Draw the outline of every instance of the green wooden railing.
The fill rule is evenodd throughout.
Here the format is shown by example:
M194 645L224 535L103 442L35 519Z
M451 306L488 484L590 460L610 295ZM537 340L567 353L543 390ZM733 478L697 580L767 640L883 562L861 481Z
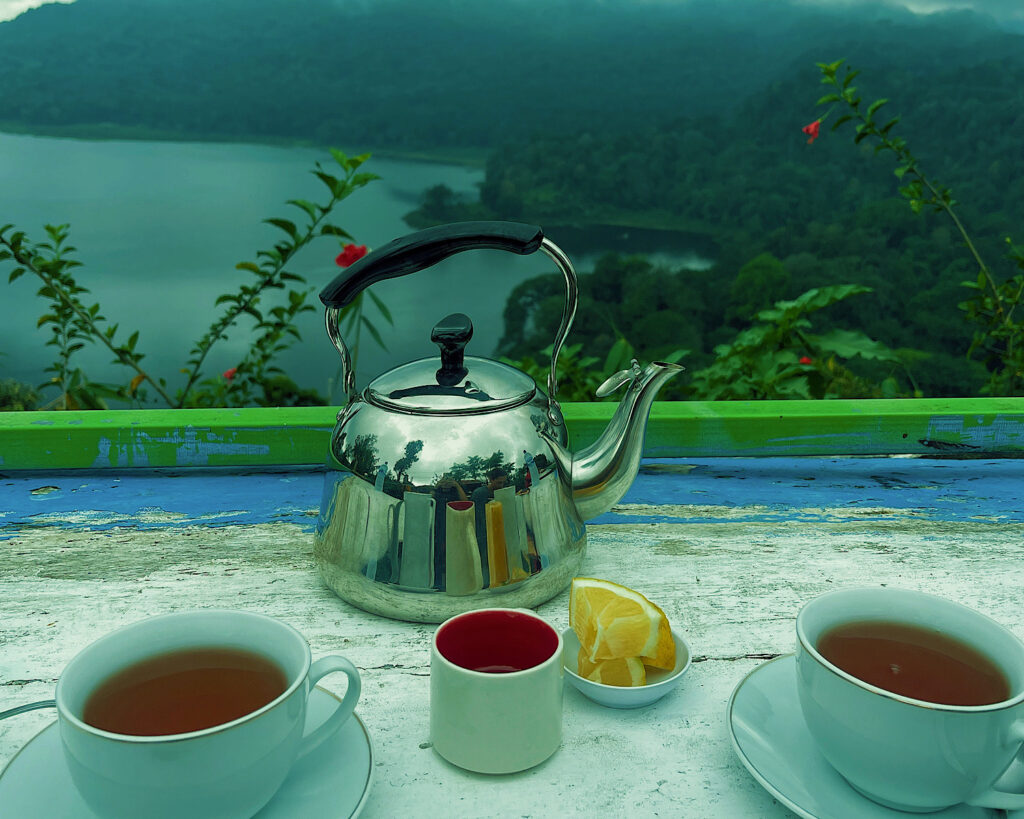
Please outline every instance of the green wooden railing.
M1024 398L964 398L942 399L721 402L655 402L646 434L645 455L658 457L938 454L1024 456ZM337 407L147 410L0 413L0 471L62 469L216 466L225 467L323 465ZM595 440L616 407L609 403L563 404L573 449Z

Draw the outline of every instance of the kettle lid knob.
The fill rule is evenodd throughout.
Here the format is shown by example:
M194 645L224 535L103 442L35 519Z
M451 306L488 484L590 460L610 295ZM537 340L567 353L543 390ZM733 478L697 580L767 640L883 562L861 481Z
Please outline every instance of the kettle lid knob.
M473 335L473 327L471 319L464 313L453 313L440 320L433 328L431 334L431 341L438 344L440 350L441 366L436 373L437 383L442 386L453 386L461 382L469 372L464 365L464 348Z

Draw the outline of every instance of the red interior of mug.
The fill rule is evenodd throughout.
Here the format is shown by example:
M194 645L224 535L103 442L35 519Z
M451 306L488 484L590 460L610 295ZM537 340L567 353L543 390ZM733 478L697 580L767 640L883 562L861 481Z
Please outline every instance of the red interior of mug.
M482 610L457 616L440 627L436 635L436 643L439 653L450 662L462 668L488 673L510 673L535 667L550 659L558 648L558 634L550 625L535 617L521 612L505 610Z

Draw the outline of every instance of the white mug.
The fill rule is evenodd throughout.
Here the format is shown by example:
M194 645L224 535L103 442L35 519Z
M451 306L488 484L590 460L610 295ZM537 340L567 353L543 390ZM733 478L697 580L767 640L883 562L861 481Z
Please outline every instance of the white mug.
M483 609L460 614L447 620L436 631L432 642L430 688L430 729L433 748L448 761L470 771L491 774L511 773L533 767L550 757L561 745L562 729L563 668L561 635L534 612L523 609Z
M309 646L299 632L279 620L258 614L225 610L203 610L153 617L117 630L90 644L73 658L60 676L56 689L59 729L65 758L77 790L99 816L201 819L250 817L272 798L296 761L334 733L351 716L360 692L360 676L352 663L339 656L327 656L312 663ZM113 733L88 725L81 717L90 694L113 674L147 658L181 649L206 647L231 648L253 652L272 661L285 672L286 690L266 705L230 722L183 734L146 736ZM305 733L307 700L318 679L337 670L348 677L346 694L334 713L316 729Z
M937 811L959 803L995 808L1024 808L1024 795L996 791L992 787L1013 761L1024 741L1024 644L1012 633L984 615L952 601L916 591L888 588L864 588L831 591L807 603L797 616L797 688L806 724L824 757L858 791L884 806L915 812ZM872 620L904 623L934 630L971 646L993 660L1009 681L1010 694L1004 701L988 705L949 705L913 699L863 682L825 659L816 647L823 633L840 624Z

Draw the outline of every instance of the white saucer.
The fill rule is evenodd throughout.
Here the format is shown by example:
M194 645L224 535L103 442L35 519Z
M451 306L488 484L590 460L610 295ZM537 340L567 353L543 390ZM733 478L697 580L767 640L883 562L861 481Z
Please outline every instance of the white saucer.
M373 771L372 743L364 725L356 714L314 752L297 762L284 783L269 803L256 815L256 819L291 819L302 816L315 816L324 819L342 819L359 815L369 794ZM0 774L0 815L22 819L95 819L95 815L79 797L64 761L57 723L54 722L38 734L21 749ZM338 702L338 697L317 686L309 698L309 720L315 725L327 718Z
M733 746L740 760L759 783L783 804L805 819L892 819L898 817L922 816L884 807L859 794L838 774L818 751L803 719L796 688L795 655L789 654L764 663L752 671L737 685L728 703L727 720ZM993 819L1004 814L1000 811L963 805L925 816L946 819Z

